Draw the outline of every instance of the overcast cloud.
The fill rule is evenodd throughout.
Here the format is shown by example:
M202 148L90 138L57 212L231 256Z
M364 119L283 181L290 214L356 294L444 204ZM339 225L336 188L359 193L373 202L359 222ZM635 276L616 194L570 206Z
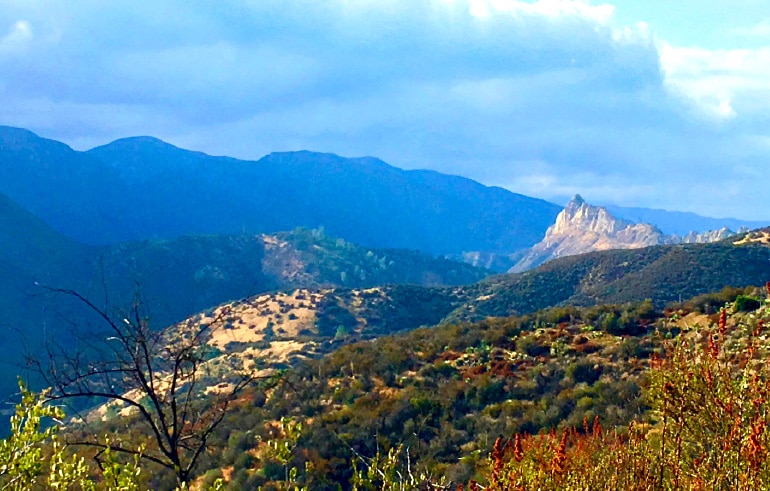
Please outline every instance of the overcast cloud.
M694 211L713 216L770 219L770 180L766 158L770 153L770 20L758 4L752 22L732 27L729 47L672 44L645 17L622 22L614 5L563 0L516 1L508 0L245 0L225 2L194 1L70 1L0 0L0 124L20 126L83 150L121 137L150 134L185 148L255 160L272 151L308 149L350 156L373 155L402 168L426 168L467 176L484 183L559 202L578 192L590 201Z

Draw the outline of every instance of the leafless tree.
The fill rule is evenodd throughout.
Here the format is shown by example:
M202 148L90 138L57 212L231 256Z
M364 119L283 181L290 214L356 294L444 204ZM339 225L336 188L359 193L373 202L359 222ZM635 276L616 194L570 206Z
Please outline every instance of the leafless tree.
M142 311L142 303L137 299L123 315L113 316L76 291L67 289L46 288L49 292L69 296L80 302L101 319L106 325L105 335L91 337L88 350L49 349L46 360L31 359L52 389L49 397L55 401L83 399L126 408L135 414L139 427L150 436L151 445L144 449L136 442L107 441L87 432L81 440L69 442L140 456L173 472L179 484L188 482L215 429L222 421L228 409L246 387L257 382L275 380L273 375L259 376L255 370L229 370L226 379L218 379L219 383L215 391L205 391L207 360L212 354L212 348L205 342L212 332L223 327L230 316L229 308L221 308L210 320L191 319L171 330L159 331L150 328L148 318Z

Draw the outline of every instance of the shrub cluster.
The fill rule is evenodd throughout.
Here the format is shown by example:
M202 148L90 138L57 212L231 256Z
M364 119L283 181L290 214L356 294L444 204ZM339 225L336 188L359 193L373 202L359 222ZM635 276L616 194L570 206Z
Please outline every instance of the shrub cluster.
M498 439L485 470L487 490L602 490L609 489L642 490L733 490L770 489L770 368L765 362L770 354L770 301L763 299L757 309L750 309L737 300L721 310L717 321L708 327L692 330L669 342L665 356L654 356L651 361L646 396L652 410L653 422L642 424L637 422L609 431L603 431L598 418L591 424L585 420L582 428L567 428L562 431L534 436L516 435L509 440ZM482 489L475 481L457 489ZM770 282L766 291L770 297Z

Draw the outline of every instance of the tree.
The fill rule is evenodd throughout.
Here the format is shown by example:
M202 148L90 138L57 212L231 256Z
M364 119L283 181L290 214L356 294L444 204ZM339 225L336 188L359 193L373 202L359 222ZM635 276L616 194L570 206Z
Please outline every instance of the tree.
M51 390L47 397L51 401L73 400L98 401L107 406L135 413L138 429L150 436L150 445L143 449L138 442L109 442L91 433L76 441L67 441L71 445L85 445L113 452L133 455L161 466L174 473L179 486L186 486L215 429L222 421L229 406L247 386L263 381L276 381L275 374L262 374L253 369L229 367L225 376L210 373L212 348L206 342L210 335L231 320L229 308L219 308L213 316L189 320L166 331L152 330L138 297L123 315L111 315L75 290L47 288L51 292L75 298L99 317L106 327L102 336L93 336L87 350L48 349L48 360L30 359L44 377ZM206 380L216 380L216 388L207 392Z
M0 488L13 490L24 491L47 484L47 488L55 490L106 491L138 491L137 475L139 475L138 458L127 464L122 464L117 461L107 448L101 459L101 476L97 485L84 458L77 455L67 456L59 436L59 426L46 420L56 421L64 417L63 411L59 408L46 403L47 392L36 394L30 391L20 382L21 401L16 405L15 414L11 417L10 436L0 441Z

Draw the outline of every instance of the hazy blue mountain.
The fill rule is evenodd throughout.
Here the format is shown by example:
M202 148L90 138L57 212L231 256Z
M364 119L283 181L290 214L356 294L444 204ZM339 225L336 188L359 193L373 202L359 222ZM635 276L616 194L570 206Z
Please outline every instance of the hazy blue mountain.
M760 228L770 225L770 221L749 221L732 218L718 218L706 217L689 212L671 211L637 207L623 207L615 205L603 205L611 214L619 218L638 223L648 223L654 225L665 234L684 236L691 232L696 232L700 233L720 229L724 227L737 232L743 227L750 229Z
M421 250L436 254L461 253L465 251L511 252L534 244L559 212L558 205L483 185L469 179L422 170L404 171L371 157L350 159L330 154L307 152L273 153L257 161L245 161L184 150L151 137L126 138L85 152L78 152L61 143L39 137L23 129L0 127L0 191L56 229L80 242L97 245L153 238L166 239L186 235L213 234L267 233L303 227L323 227L331 235L371 247L404 248Z
M134 197L115 171L94 157L73 150L66 145L52 140L41 138L26 130L0 126L0 192L41 218L55 229L84 242L114 242L132 234L131 225L137 219L132 215L136 209Z
M150 213L145 217L145 235L163 236L196 233L266 232L304 227L324 227L329 234L367 246L417 249L442 254L469 251L513 251L535 243L559 211L556 205L494 187L487 187L469 179L422 170L404 171L371 157L350 159L331 154L307 152L274 153L254 162L211 156L178 148L148 136L120 140L87 152L110 166L122 176L137 195L144 196Z

